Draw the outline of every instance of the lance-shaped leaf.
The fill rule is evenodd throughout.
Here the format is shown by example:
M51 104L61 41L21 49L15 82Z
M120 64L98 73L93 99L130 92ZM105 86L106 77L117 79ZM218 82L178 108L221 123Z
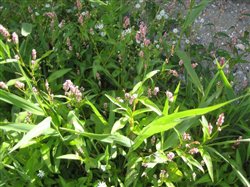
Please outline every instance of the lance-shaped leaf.
M51 119L52 118L48 117L41 122L35 126L25 135L23 137L11 150L10 153L14 151L22 146L26 145L30 140L36 137L41 135L42 134L50 128Z
M11 93L7 92L3 90L0 90L0 100L1 100L8 103L16 106L21 108L34 114L44 116L44 113L41 108L36 105L33 103L18 96Z
M205 108L202 108L194 109L176 113L173 113L173 114L161 117L155 120L145 127L144 127L136 139L135 139L133 147L132 145L132 150L136 150L143 142L144 140L153 135L157 133L163 132L168 130L174 127L178 124L184 120L188 117L193 117L198 115L202 115L222 107L236 100L236 99L226 102Z

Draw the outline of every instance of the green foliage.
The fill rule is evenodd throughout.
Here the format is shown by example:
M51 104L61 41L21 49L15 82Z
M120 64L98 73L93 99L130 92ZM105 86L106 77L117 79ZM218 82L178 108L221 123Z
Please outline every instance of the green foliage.
M2 29L0 36L0 105L1 109L0 120L0 186L165 186L249 186L250 132L249 126L250 102L249 91L245 91L241 96L236 96L231 84L232 76L224 72L225 64L221 64L218 59L211 57L209 49L195 44L182 44L189 36L189 29L197 17L210 1L204 0L197 4L192 0L186 18L183 12L176 16L162 9L161 5L153 1L135 1L117 0L103 1L99 0L49 1L40 2L25 0L23 2L3 0L0 14L3 26L11 34L5 36ZM204 60L216 61L216 66L209 72L200 64L194 64ZM19 36L18 40L11 36L14 32Z

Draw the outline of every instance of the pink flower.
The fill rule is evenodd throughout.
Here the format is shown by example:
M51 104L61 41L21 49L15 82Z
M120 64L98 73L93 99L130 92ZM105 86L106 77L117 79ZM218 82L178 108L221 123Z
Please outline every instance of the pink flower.
M178 77L179 76L177 71L175 70L170 70L169 73L176 77Z
M76 6L78 10L81 10L82 8L81 0L76 0Z
M137 32L135 38L137 43L140 43L141 39L141 36L139 32Z
M221 57L219 62L221 67L222 66L225 64L225 58L223 57Z
M190 140L191 140L191 137L189 133L184 132L183 134L183 138L185 141Z
M123 26L126 30L129 26L130 24L130 18L127 16L125 16L123 20L124 24L123 22Z
M153 95L157 96L155 95L157 95L159 91L159 87L155 87L153 91Z
M212 134L212 131L213 127L210 122L208 125L209 134Z
M179 62L179 66L182 66L184 64L183 60L180 60Z
M191 64L193 69L197 67L198 65L198 63L193 63Z
M166 91L166 95L169 101L169 102L173 102L174 100L173 93L169 91Z
M18 44L19 43L19 39L17 34L15 33L16 32L12 33L12 40L14 44Z
M221 131L221 127L224 122L225 117L224 114L225 113L221 113L218 118L216 124L218 128L219 131Z
M176 155L172 152L170 152L167 154L167 157L171 162L175 156Z
M193 155L193 154L197 154L199 152L198 148L194 148L190 149L189 153Z
M82 25L84 20L83 19L83 15L81 13L78 18L78 22Z
M79 87L74 85L71 80L66 80L64 84L63 83L63 88L65 92L65 95L71 96L75 97L77 101L81 101L82 99L82 94L80 90L79 91Z
M139 25L140 31L140 33L143 39L144 38L146 37L147 30L147 26L143 23L145 22L141 22L140 27Z
M141 57L144 57L144 52L141 50L139 53L140 58Z
M7 91L8 87L5 83L1 81L0 84L0 89L6 89Z
M7 40L10 36L10 35L8 31L4 26L0 24L0 34L2 34Z
M144 45L147 46L151 43L149 39L144 39Z
M37 53L35 49L32 49L32 60L36 60L37 56L36 57Z
M21 81L16 81L15 83L15 87L19 89L24 89L25 86L24 83L20 82Z

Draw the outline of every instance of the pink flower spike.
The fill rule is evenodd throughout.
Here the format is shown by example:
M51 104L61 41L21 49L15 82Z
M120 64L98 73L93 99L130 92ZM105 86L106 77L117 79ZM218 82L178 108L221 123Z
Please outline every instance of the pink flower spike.
M35 49L32 49L32 60L36 60L37 56L37 53Z
M193 154L197 154L199 152L198 148L194 148L190 149L189 153L193 155Z
M16 32L12 33L12 40L14 44L18 44L19 43L19 39L17 34L15 33Z
M123 22L123 26L126 30L129 26L130 24L130 18L127 16L125 16L123 20L124 24Z

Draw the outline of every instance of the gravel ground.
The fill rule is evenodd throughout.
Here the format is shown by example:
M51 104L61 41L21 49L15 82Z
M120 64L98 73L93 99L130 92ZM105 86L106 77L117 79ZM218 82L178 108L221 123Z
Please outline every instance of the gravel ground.
M246 51L249 47L250 35L249 33L248 38L244 41L243 37L248 31L250 34L250 0L215 0L209 4L201 14L195 21L190 39L191 43L200 44L208 47L212 42L216 48L221 49L228 51L232 55L236 55L235 50L242 56L238 63L232 68L234 77L233 86L236 93L238 93L244 90L250 86L250 53ZM181 5L177 0L169 1L167 3L163 0L155 0L164 7L166 7L166 12L173 16L177 16L178 13L185 14L187 13L187 8L189 0L183 0ZM198 4L202 0L196 0Z
M242 59L246 63L240 63L236 64L233 68L234 82L233 86L236 93L250 87L250 52L246 53L247 44L239 38L243 37L245 32L250 32L250 0L216 0L208 6L202 13L195 22L194 27L195 31L193 36L193 40L198 43L208 46L209 43L213 42L216 46L220 48L229 51L232 55L234 46L237 48L239 53L244 53ZM214 33L219 33L220 37L214 37ZM250 39L248 35L248 42Z

